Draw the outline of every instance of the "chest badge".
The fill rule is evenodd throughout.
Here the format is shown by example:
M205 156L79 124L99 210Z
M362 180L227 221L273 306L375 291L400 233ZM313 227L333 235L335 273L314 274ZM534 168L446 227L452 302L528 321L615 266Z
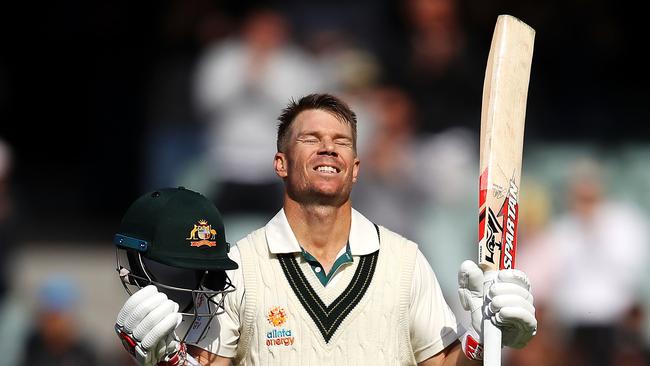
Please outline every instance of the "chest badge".
M268 347L277 346L290 346L294 344L295 339L290 329L286 329L284 326L288 319L288 316L284 308L277 306L273 306L267 313L267 321L273 328L266 333L266 344Z

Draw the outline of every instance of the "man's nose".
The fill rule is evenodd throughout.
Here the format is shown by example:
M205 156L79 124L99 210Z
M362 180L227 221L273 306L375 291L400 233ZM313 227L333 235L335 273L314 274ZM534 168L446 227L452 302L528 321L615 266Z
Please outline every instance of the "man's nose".
M320 148L318 153L322 155L329 155L336 156L338 155L335 148L336 144L335 146L333 139L326 138L321 140Z

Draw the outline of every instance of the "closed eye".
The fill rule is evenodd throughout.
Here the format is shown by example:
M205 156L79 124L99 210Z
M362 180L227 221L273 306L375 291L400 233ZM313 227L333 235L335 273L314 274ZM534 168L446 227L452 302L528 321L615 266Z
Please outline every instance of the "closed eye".
M340 145L338 146L350 147L351 149L352 145L352 141L351 141L348 139L337 139L336 141L335 139L335 144Z
M307 144L315 144L319 143L319 140L317 138L313 137L305 137L303 138L298 138L298 141Z

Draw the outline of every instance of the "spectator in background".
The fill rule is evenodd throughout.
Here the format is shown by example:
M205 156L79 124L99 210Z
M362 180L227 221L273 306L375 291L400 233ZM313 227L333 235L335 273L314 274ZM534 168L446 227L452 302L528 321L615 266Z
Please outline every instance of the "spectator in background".
M648 239L648 221L641 211L630 204L614 200L606 196L603 173L597 162L590 159L577 160L571 167L567 199L570 205L569 211L551 223L550 238L546 244L552 247L546 252L554 255L541 259L547 263L556 263L556 268L562 268L563 278L556 278L553 285L556 290L551 298L554 314L561 315L560 319L569 332L571 340L567 347L570 353L568 362L572 365L597 365L604 366L613 364L614 344L617 337L617 330L625 317L639 302L639 291L645 280Z
M37 366L88 366L97 365L98 361L95 353L79 336L75 322L75 308L79 299L78 288L71 280L63 277L51 277L43 283L38 294L38 307L33 331L28 337L25 349L22 365Z
M281 13L267 9L257 9L244 20L241 35L210 46L200 58L195 81L195 96L201 117L208 123L207 142L211 164L210 171L216 186L215 203L225 215L242 212L254 212L264 215L264 221L271 217L281 202L282 186L277 180L268 158L275 153L275 143L268 137L276 134L276 120L268 118L282 108L289 98L297 98L315 90L323 90L324 80L321 70L313 64L306 54L291 43L288 36L288 25Z
M417 189L416 183L418 168L415 164L416 140L414 133L414 107L411 98L403 91L396 87L387 86L377 89L373 94L372 110L373 133L366 148L359 153L364 166L357 184L358 188L353 193L353 199L359 210L369 213L369 219L374 222L384 222L387 227L408 237L415 237L416 231L418 209L423 202L423 193Z
M221 40L232 31L232 21L219 4L209 0L170 0L161 2L157 8L163 11L157 33L157 38L152 43L158 48L152 65L148 69L148 80L145 93L145 115L147 122L145 126L146 145L144 155L142 181L143 190L148 191L155 187L168 187L182 185L198 185L188 181L193 178L194 168L206 142L201 140L204 126L198 122L193 105L191 94L195 63L203 46Z
M357 186L352 195L353 202L361 210L368 212L372 221L385 223L386 227L417 239L420 243L420 249L431 264L439 268L437 276L450 307L463 317L457 294L457 276L452 264L474 256L475 248L466 244L475 240L475 232L468 230L458 230L459 227L470 228L476 226L476 173L478 169L475 163L473 141L464 130L456 129L430 136L416 134L414 102L407 92L395 86L384 86L375 90L372 97L370 122L374 124L370 129L372 135L365 150L359 152L363 164ZM446 252L444 258L438 255L442 251Z
M556 258L549 234L549 219L551 212L551 198L545 188L536 182L533 177L527 176L522 179L523 185L521 189L518 234L518 247L515 267L526 271L535 287L531 289L536 302L536 316L543 328L529 344L525 350L509 350L505 358L507 366L534 366L561 365L566 364L565 346L562 336L562 329L558 326L558 322L549 311L549 305L554 295L554 284L560 279L556 277L558 273L563 273Z
M458 0L408 0L400 3L403 27L401 36L384 44L381 58L386 68L386 75L391 81L402 86L415 97L419 122L418 129L427 132L440 132L452 127L474 127L480 112L480 93L483 76L473 71L478 70L484 71L484 67L474 68L472 62L480 59L471 57L465 30L460 20Z
M468 243L476 243L477 231L471 229L478 227L477 215L478 199L477 189L478 179L478 140L465 129L457 128L431 135L422 135L417 154L417 181L422 191L426 192L422 204L423 209L419 216L417 238L421 244L422 253L436 269L436 274L451 308L461 316L465 316L457 296L457 290L455 286L457 279L453 271L453 262L476 258L476 245L468 245ZM446 256L439 256L442 251Z
M357 150L362 156L372 142L374 131L376 127L373 103L376 88L382 72L379 62L372 53L358 46L350 34L346 33L342 30L322 30L307 35L306 44L310 53L325 73L330 87L355 110L358 122L358 131Z

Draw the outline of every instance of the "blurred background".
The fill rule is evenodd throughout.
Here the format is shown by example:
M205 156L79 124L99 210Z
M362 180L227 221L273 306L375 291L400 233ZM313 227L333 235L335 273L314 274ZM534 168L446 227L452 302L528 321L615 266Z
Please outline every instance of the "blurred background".
M626 2L600 1L336 0L258 2L254 1L180 0L92 2L68 0L44 3L10 2L0 14L0 352L0 365L115 365L129 362L112 330L116 314L126 297L114 270L112 235L128 205L142 193L161 187L182 185L210 197L225 216L228 240L233 243L271 218L280 206L281 184L272 171L277 116L287 101L315 91L336 93L358 113L361 177L353 192L353 205L374 221L417 241L432 265L452 307L457 310L456 271L461 260L476 257L477 220L478 144L483 77L496 15L506 13L519 17L537 30L527 112L518 263L531 277L539 322L539 334L525 350L506 352L507 365L650 365L649 338L650 284L645 279L649 245L650 141L648 72L640 46L646 43L643 13Z

